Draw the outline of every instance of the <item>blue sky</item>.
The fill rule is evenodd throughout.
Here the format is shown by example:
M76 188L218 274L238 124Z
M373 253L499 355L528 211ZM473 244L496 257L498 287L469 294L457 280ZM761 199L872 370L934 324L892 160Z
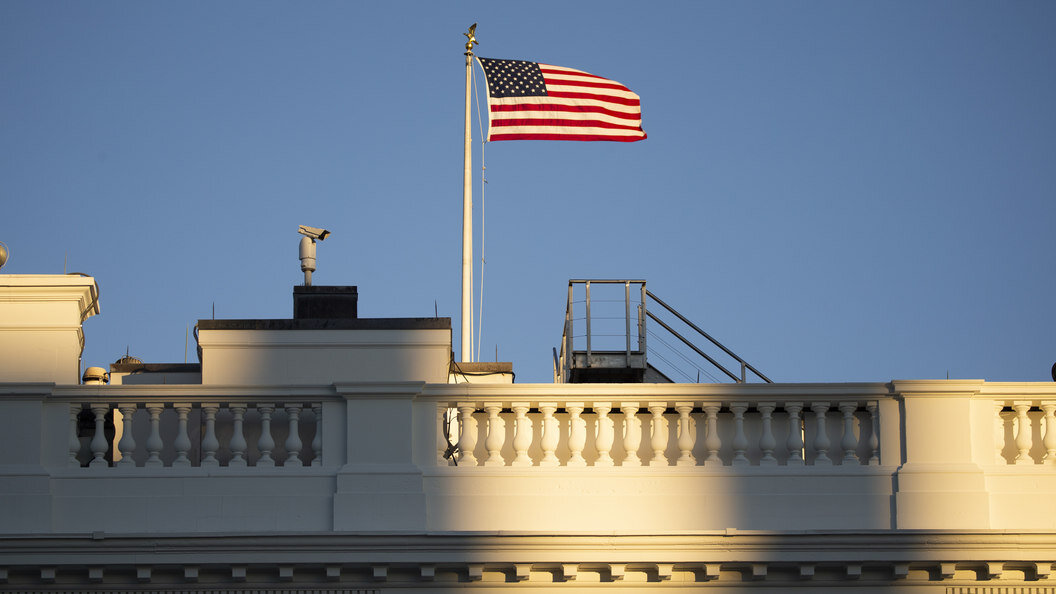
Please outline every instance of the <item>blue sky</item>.
M897 378L979 378L1046 381L1056 356L1056 234L1056 36L1056 2L847 2L531 3L209 2L3 2L0 8L0 238L11 251L9 274L89 272L101 286L103 314L86 321L85 364L106 366L126 351L152 362L183 362L185 331L203 317L244 318L290 318L292 287L300 281L297 224L328 227L334 234L320 245L315 284L358 284L363 317L450 315L458 344L463 102L463 30L478 21L479 56L534 60L578 68L618 80L641 95L647 141L636 143L501 142L484 147L488 182L483 201L486 266L482 359L514 360L518 381L550 381L552 347L559 345L568 278L645 278L651 290L778 381L884 381Z

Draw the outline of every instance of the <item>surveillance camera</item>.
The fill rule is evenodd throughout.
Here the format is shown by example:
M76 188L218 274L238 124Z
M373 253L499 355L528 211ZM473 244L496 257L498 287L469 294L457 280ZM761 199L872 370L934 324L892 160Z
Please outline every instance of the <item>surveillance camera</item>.
M330 234L329 230L319 228L315 228L302 225L299 225L298 233L314 240L322 241Z

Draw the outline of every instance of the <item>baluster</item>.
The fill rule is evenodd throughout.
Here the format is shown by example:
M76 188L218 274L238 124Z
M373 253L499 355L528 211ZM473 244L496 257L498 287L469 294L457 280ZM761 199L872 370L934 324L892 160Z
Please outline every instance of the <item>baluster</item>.
M718 431L718 414L722 405L714 404L710 404L703 407L706 414L706 419L707 435L705 439L705 446L708 452L704 467L721 466L724 464L718 454L722 444Z
M1004 402L994 402L993 406L994 410L994 436L995 464L1000 465L1007 465L1007 461L1003 455L1003 451L1005 443L1005 424L1001 414L1004 408Z
M831 465L833 461L829 458L828 453L831 443L827 434L826 423L826 414L830 407L829 402L813 402L810 409L815 413L816 427L816 432L814 442L815 455L814 465Z
M870 415L871 433L869 439L869 445L871 453L870 457L868 461L868 465L872 466L880 464L879 453L879 429L878 406L878 402L868 402L866 407Z
M805 464L803 453L804 444L802 419L800 418L800 414L803 409L803 403L795 402L789 402L784 404L784 410L789 414L789 435L787 439L788 457L786 465L791 466L801 466Z
M174 444L176 450L177 456L173 463L173 466L190 466L191 463L188 457L188 453L191 447L191 443L188 433L188 415L192 406L190 403L174 403L173 407L176 411L178 415L178 432Z
M257 409L261 416L261 433L258 443L258 448L260 452L260 456L256 464L259 467L271 467L275 466L275 462L271 455L275 442L271 432L271 416L275 408L275 404L258 404Z
M838 407L843 416L843 432L840 444L843 451L842 463L846 465L851 463L860 464L856 452L858 443L858 439L854 433L854 414L858 407L857 402L839 402Z
M539 409L543 416L541 426L542 432L540 444L543 454L538 466L559 466L559 461L555 453L559 442L560 434L559 421L553 416L557 407L556 403L547 402L539 404Z
M133 416L137 410L137 406L134 402L130 404L125 404L119 407L122 418L122 435L118 444L118 448L121 454L121 458L117 465L123 467L135 467L135 462L133 457L136 446L133 434Z
M1041 407L1044 412L1044 431L1043 444L1046 450L1046 453L1043 459L1043 463L1047 465L1056 465L1056 402L1042 402Z
M675 409L679 414L677 439L680 452L676 465L683 466L696 466L696 460L692 453L693 448L695 444L695 424L690 414L693 409L693 402L676 402Z
M635 402L621 402L620 406L620 410L624 417L624 428L623 443L625 451L625 457L620 466L641 466L642 462L638 454L638 450L641 444L642 435L641 426L641 421L636 417L639 407L639 403Z
M650 444L653 451L653 456L649 462L649 466L666 466L669 464L665 452L668 442L668 430L667 423L663 416L667 406L665 402L650 402L647 409L652 413L651 426L651 440Z
M147 404L146 406L150 420L150 433L146 442L146 447L148 451L148 458L144 465L148 467L162 467L164 464L160 457L160 453L164 445L160 433L160 415L164 409L164 405L156 404Z
M244 415L247 409L245 404L236 403L228 405L233 415L233 431L230 443L231 457L227 467L239 467L243 468L247 466L246 453L248 446L244 433Z
M322 403L312 403L312 408L315 418L315 435L312 442L312 447L314 455L311 465L321 467L323 462L322 456L323 452L322 430L323 426L322 421Z
M524 402L511 403L511 408L515 414L513 447L515 451L515 457L510 466L532 466L533 462L527 452L530 447L533 439L533 425L531 420L526 416L531 404Z
M95 468L108 466L104 456L109 449L109 445L105 435L105 416L109 409L109 405L105 403L93 403L90 408L94 415L95 429L95 434L90 443L90 447L93 454L93 459L89 462L89 467Z
M1029 453L1033 440L1031 424L1027 414L1031 407L1030 402L1014 402L1013 407L1017 414L1018 425L1015 442L1018 450L1018 454L1015 460L1015 464L1020 465L1035 464Z
M68 411L69 416L68 449L68 454L67 465L71 467L80 467L80 463L78 457L81 447L81 443L78 434L78 418L83 406L79 403L74 404L69 404Z
M731 444L734 451L734 456L731 463L735 466L749 465L751 461L746 457L745 452L749 444L744 429L744 420L743 416L749 405L743 402L730 403L730 409L734 416L734 436Z
M580 417L584 409L584 403L580 402L571 402L566 404L565 409L570 414L569 423L569 443L570 456L566 465L572 467L580 467L587 465L582 453L586 443L586 421Z
M611 449L614 443L614 421L608 415L612 408L610 404L606 402L593 402L592 407L597 416L597 423L595 439L595 445L598 452L598 457L594 463L594 466L605 467L610 467L614 466L614 462L610 454Z
M219 442L216 436L215 427L215 418L219 408L219 403L203 403L201 407L205 422L205 434L202 439L201 443L203 458L200 464L201 467L219 467L219 462L216 458L216 452L219 448Z
M459 440L460 462L467 466L478 466L478 461L474 453L478 436L477 420L472 416L476 409L475 404L460 402L457 406L460 413L460 433Z
M772 414L776 408L776 402L760 402L756 407L759 411L761 415L761 424L762 434L760 438L759 446L762 453L760 460L760 466L770 466L777 465L778 461L774 456L773 452L776 447L776 440L773 435L772 424Z
M284 406L288 416L289 430L287 438L284 445L287 451L287 458L284 463L284 466L295 467L303 467L303 462L300 458L300 452L303 446L299 431L299 416L303 405L300 403L286 403Z
M487 426L488 430L485 445L489 455L485 461L483 466L504 466L505 462L501 454L501 450L505 441L505 421L499 416L502 406L497 403L486 403L484 409L488 415Z

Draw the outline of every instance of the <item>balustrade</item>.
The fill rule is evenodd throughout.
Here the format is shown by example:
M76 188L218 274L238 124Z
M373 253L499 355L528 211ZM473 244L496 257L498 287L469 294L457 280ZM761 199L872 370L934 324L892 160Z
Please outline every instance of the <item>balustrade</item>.
M233 468L282 466L288 468L322 465L322 403L286 403L278 407L270 403L232 402L224 404L216 402L123 402L70 403L68 416L69 430L67 465L74 467L104 468L173 467ZM282 444L281 451L276 452L277 442Z
M440 403L440 409L457 408L459 415L448 430L458 438L457 466L531 466L666 467L822 466L847 467L880 465L879 408L877 401L729 402L654 401L642 402L505 402L488 400L474 402ZM437 415L438 431L442 431L443 414ZM450 463L438 458L442 466Z
M1056 465L1056 401L1022 400L995 400L993 404L994 456L994 465Z

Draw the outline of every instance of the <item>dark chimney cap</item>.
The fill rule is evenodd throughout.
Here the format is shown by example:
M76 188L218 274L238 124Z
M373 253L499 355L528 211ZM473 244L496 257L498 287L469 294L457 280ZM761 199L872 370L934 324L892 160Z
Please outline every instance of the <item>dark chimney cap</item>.
M294 319L354 319L358 317L358 286L295 286L293 291Z

